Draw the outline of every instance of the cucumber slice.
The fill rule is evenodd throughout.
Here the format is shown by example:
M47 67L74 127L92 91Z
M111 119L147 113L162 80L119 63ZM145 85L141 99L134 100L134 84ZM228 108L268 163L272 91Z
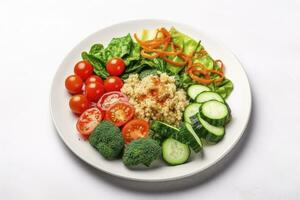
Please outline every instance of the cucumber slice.
M191 117L192 125L193 128L197 135L209 142L216 143L218 142L224 137L225 133L225 128L222 126L214 126L210 124L203 119L201 118L200 114L198 114L196 115Z
M181 126L178 133L174 136L176 140L177 140L185 144L186 144L192 148L195 153L196 153L201 151L203 146L201 140L194 131L190 123L184 122Z
M195 101L198 103L202 103L212 100L216 100L220 102L225 103L224 99L217 93L210 91L205 91L197 95L197 98L196 96Z
M177 130L177 128L165 123L164 123L160 121L156 121L156 120L152 122L151 126L151 130L152 130L156 133L154 134L159 134L160 138L164 139L169 137L173 135L176 135L179 130L178 128Z
M210 100L212 101L208 101L202 104L200 108L200 112L201 118L202 118L209 123L214 126L221 126L225 125L228 119L229 115L229 111L226 105L225 104L215 100Z
M201 104L197 103L193 103L189 105L188 105L185 110L184 113L184 120L189 123L191 123L190 117L193 116L198 113L200 108Z
M190 155L190 149L189 149L188 145L182 143L172 138L169 138L165 140L162 145L162 156L165 162L171 165L179 165L185 163L189 159Z
M193 99L195 99L197 95L201 93L202 92L207 91L211 91L210 88L207 87L202 85L191 85L187 90L188 96Z

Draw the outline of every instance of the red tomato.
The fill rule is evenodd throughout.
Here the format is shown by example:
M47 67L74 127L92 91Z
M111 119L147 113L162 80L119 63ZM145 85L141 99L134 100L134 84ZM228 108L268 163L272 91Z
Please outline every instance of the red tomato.
M82 92L83 82L81 78L77 75L72 75L68 76L65 80L65 86L69 93L73 94L77 94Z
M87 61L80 61L75 65L74 69L74 73L82 78L82 80L86 80L87 78L93 74L93 66Z
M100 99L97 104L97 107L102 111L106 111L111 105L120 101L128 102L128 97L123 94L123 93L115 91L112 92L109 92L104 94Z
M102 78L96 75L93 75L91 76L90 77L86 79L85 83L86 85L93 82L97 82L101 84L103 84L103 80L101 79Z
M75 95L71 97L69 103L70 109L71 109L73 113L77 114L81 114L82 113L90 107L90 103L87 98L86 96L79 94L80 95Z
M115 76L111 76L109 77L104 81L104 85L105 89L107 92L110 91L120 91L121 87L122 89L123 83L123 82L121 78Z
M101 83L97 82L93 82L88 84L85 86L85 95L87 96L88 100L93 102L97 102L104 93L105 91L104 87Z
M149 124L146 120L140 119L134 119L125 124L125 125L122 130L122 135L126 144L130 143L131 141L146 137L148 135L149 131Z
M113 123L118 127L123 125L131 119L134 115L134 107L128 103L126 102L119 102L114 104L109 107L105 114L105 119L112 122Z
M125 70L125 65L124 61L120 58L113 58L109 60L106 65L106 69L110 75L115 76L120 76Z
M102 119L102 115L99 109L97 108L92 108L88 109L82 113L77 122L76 127L79 133L85 137L86 138L87 138L100 122Z

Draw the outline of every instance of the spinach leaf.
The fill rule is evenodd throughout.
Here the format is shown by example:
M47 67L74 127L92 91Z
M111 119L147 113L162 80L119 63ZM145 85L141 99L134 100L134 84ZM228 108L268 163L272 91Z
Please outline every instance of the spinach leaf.
M91 54L95 56L96 56L102 53L102 52L104 48L105 47L101 44L94 44L90 49L89 54Z
M105 49L103 53L104 53L105 62L106 62L110 59L116 57L122 58L125 56L130 54L131 48L133 44L132 38L131 38L130 34L128 34L125 36L117 38L113 38Z
M107 78L109 75L110 74L106 71L105 66L105 65L102 60L101 60L95 56L86 52L82 52L81 56L83 60L87 60L88 61L93 65L94 69L94 73L99 76L103 78Z
M124 79L128 78L130 72L131 73L139 73L143 70L152 69L156 69L157 71L166 72L166 65L165 61L160 58L156 58L152 59L141 58L141 59L135 62L133 62L128 66L127 66L125 71L121 78Z
M137 43L133 42L132 45L131 50L128 56L125 57L124 60L126 66L130 65L133 61L138 61L140 58L140 45Z

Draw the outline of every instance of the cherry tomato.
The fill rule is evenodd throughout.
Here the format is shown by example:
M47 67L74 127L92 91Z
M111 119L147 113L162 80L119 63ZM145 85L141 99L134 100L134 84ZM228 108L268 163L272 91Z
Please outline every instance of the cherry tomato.
M130 143L131 141L146 137L148 135L149 131L149 124L146 120L140 119L134 119L126 123L122 129L122 135L126 144Z
M117 102L109 107L105 114L105 119L112 122L113 123L118 127L123 125L131 119L134 115L134 107L128 103L126 102Z
M79 133L86 138L87 138L100 122L102 119L102 115L99 109L94 107L95 108L90 108L83 112L79 118L77 122L76 127Z
M81 78L77 75L72 75L68 76L65 80L65 86L69 93L74 94L78 94L82 92L83 82Z
M73 113L77 114L81 114L82 113L90 107L90 103L87 98L86 96L79 94L77 95L75 95L71 97L69 103L70 109L71 109Z
M128 102L128 97L123 94L123 93L115 91L111 92L109 92L104 94L100 99L97 104L97 106L100 110L105 112L111 105L120 101L127 102Z
M96 75L91 75L93 76L88 77L85 82L86 85L93 82L100 82L98 83L103 84L103 80L101 79L102 78Z
M121 87L122 89L123 83L123 82L121 78L115 76L111 76L109 77L104 81L104 85L105 89L107 92L110 91L120 91Z
M74 73L82 78L82 80L86 80L87 78L93 74L93 66L87 61L80 61L75 65L74 69Z
M97 82L93 82L88 84L85 86L85 95L87 96L88 100L93 102L97 102L104 93L105 91L104 87L101 83Z
M120 58L113 58L109 60L106 65L106 69L109 74L113 76L118 76L122 74L125 70L125 65L124 61Z

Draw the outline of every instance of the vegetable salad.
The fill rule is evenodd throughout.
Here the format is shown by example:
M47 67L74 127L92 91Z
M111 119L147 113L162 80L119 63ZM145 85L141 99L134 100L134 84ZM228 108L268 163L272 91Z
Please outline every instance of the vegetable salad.
M220 59L213 59L205 49L201 42L192 38L172 27L168 31L165 27L154 30L144 30L138 33L130 34L112 39L106 47L100 43L93 44L89 50L81 53L82 60L75 64L73 74L65 78L65 88L70 93L69 105L70 109L78 118L76 125L77 130L83 138L87 141L107 160L117 159L121 158L125 166L132 169L136 166L143 165L149 167L154 160L163 159L167 165L180 165L189 161L191 150L198 154L208 144L217 144L225 137L225 127L231 120L231 111L225 99L229 96L233 89L233 83L225 75L225 65ZM156 118L163 109L154 110L155 114L138 115L137 107L141 110L146 109L146 106L151 106L147 99L159 99L156 106L164 108L164 102L177 102L173 94L177 91L181 91L184 98L184 106L179 111L179 123L171 124L168 117ZM147 95L134 96L130 94L132 88L125 85L133 76L137 80L135 84L155 82ZM175 88L173 92L163 96L161 91L165 91L167 86L158 81L161 75L170 78ZM131 87L146 88L146 86L134 85ZM137 105L143 101L145 105ZM169 83L168 87L174 88Z

